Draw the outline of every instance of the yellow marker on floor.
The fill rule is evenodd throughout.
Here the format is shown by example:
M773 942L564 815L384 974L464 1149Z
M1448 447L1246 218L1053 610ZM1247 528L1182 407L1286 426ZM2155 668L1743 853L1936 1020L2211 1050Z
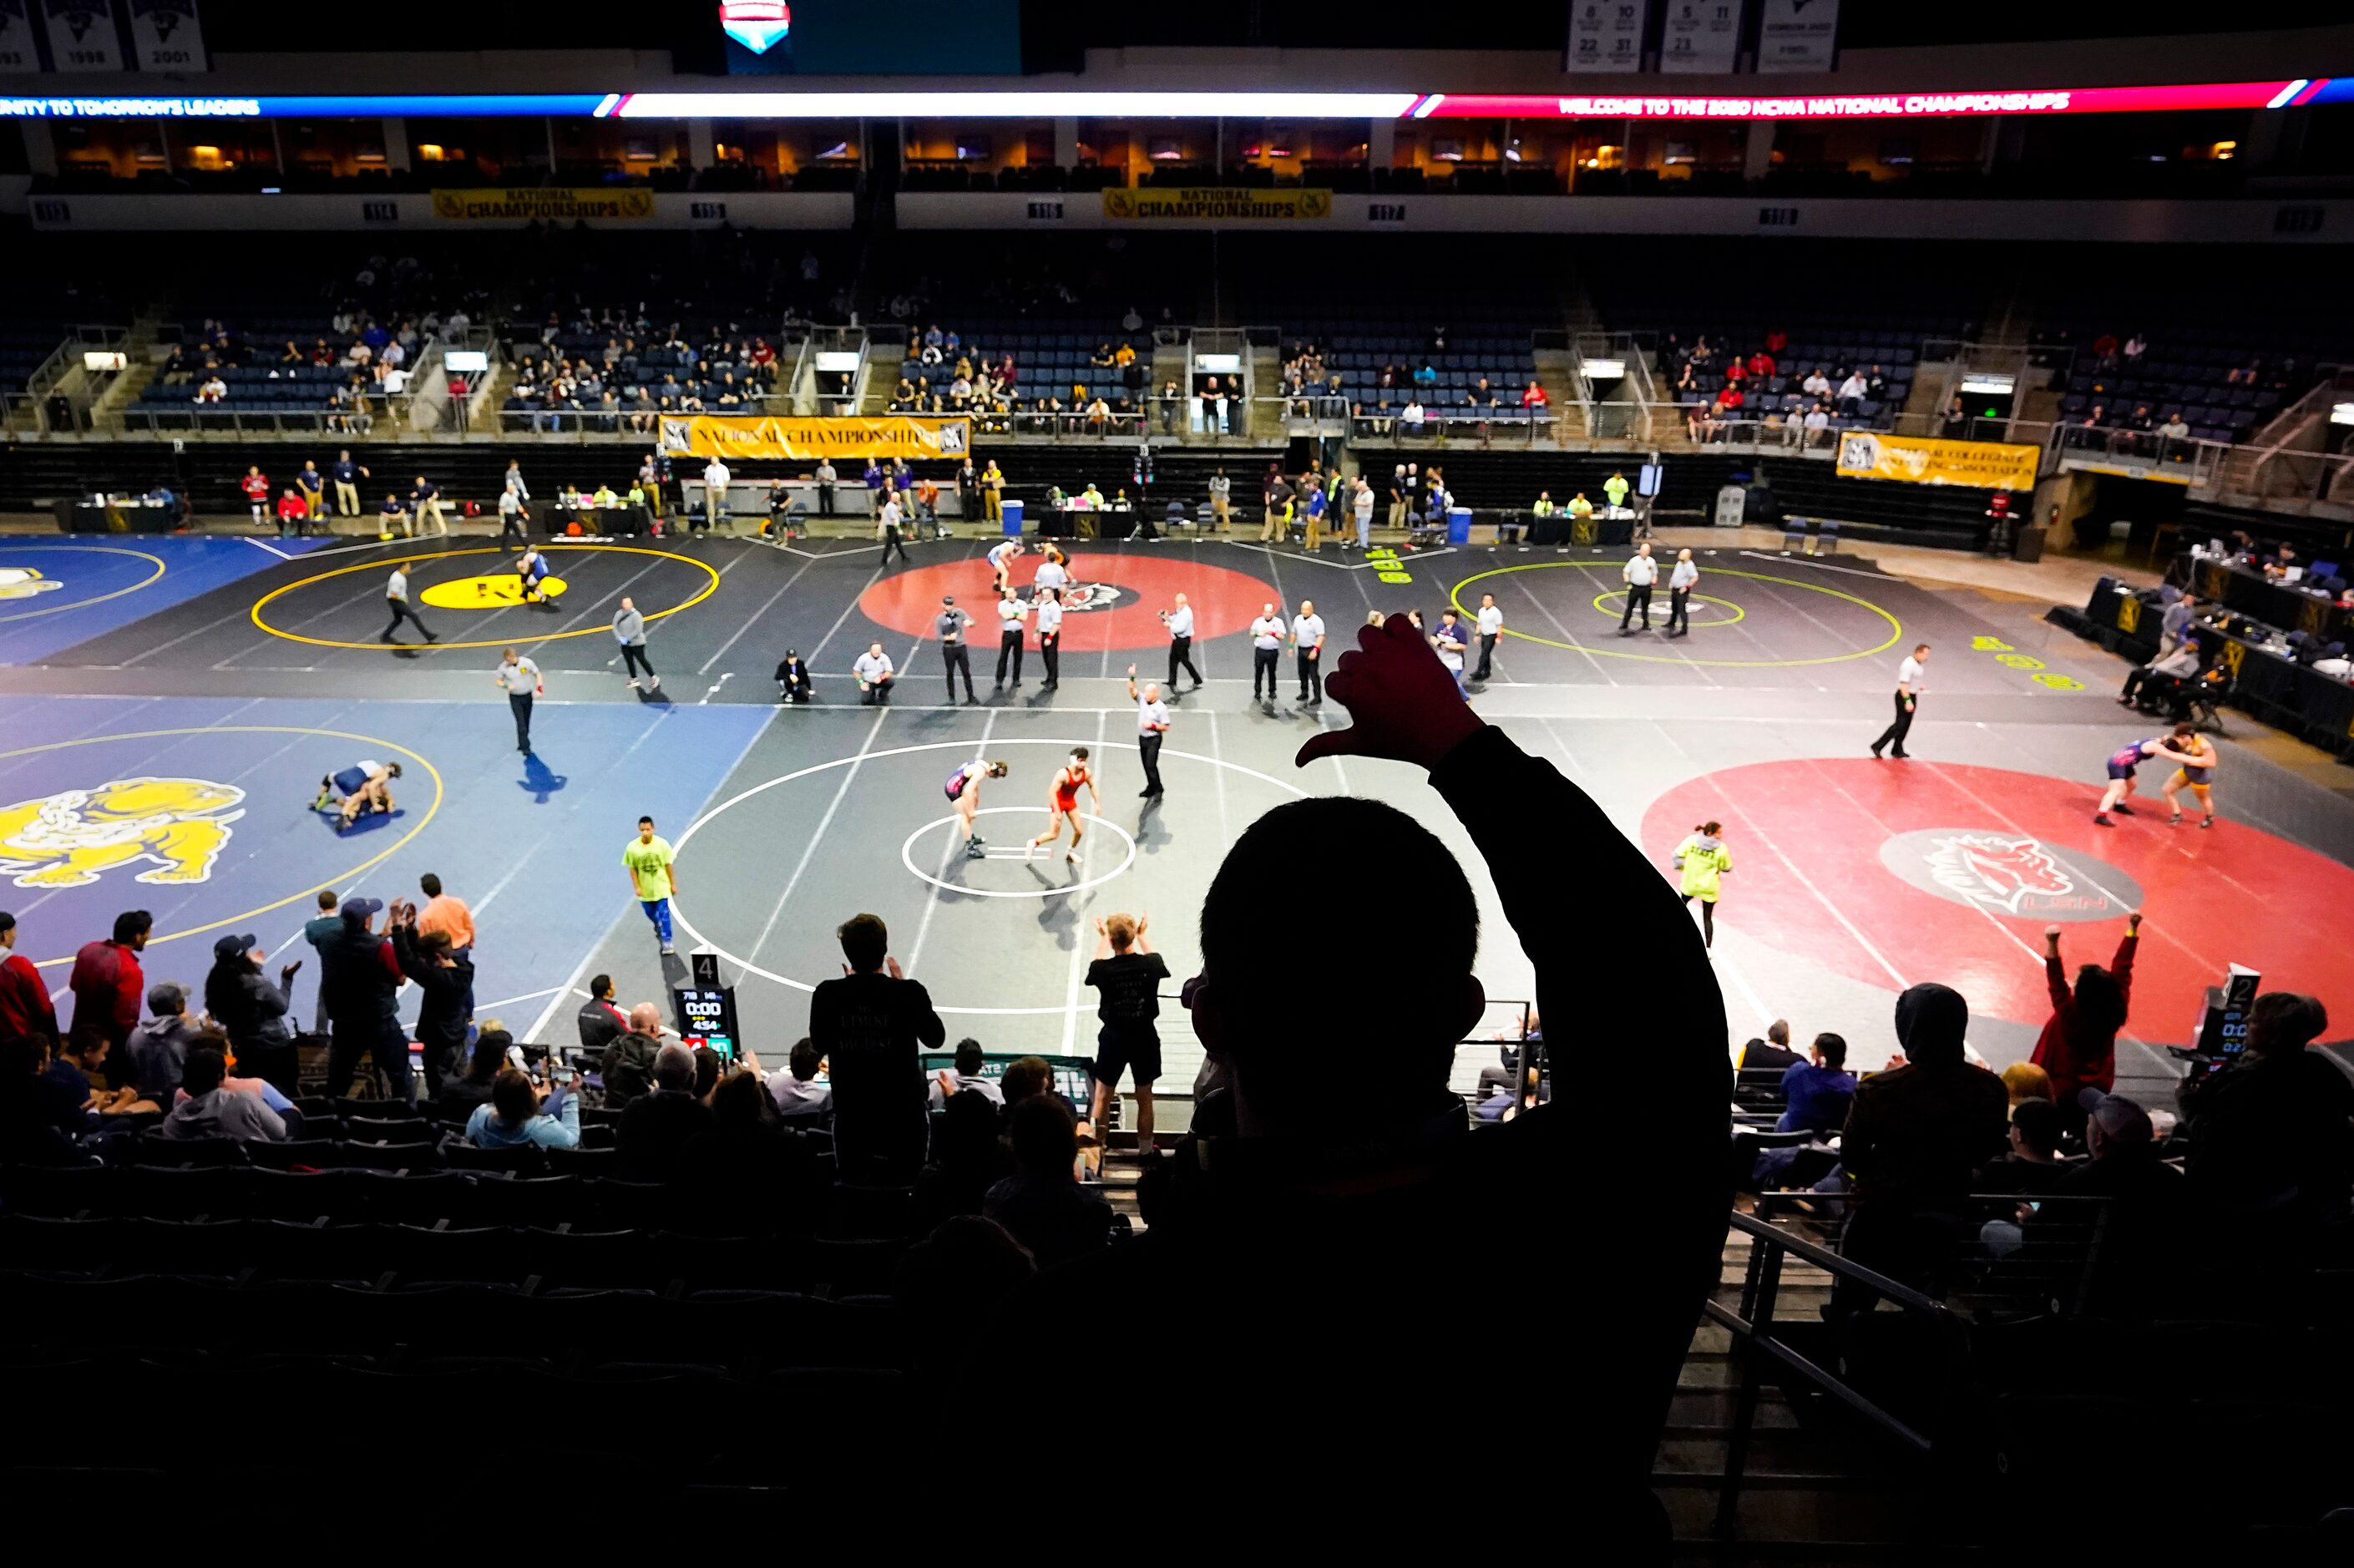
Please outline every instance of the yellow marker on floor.
M485 609L523 605L522 579L512 572L464 577L427 585L419 596L426 606L451 609ZM560 597L567 586L565 578L552 575L541 579L540 593L549 600Z

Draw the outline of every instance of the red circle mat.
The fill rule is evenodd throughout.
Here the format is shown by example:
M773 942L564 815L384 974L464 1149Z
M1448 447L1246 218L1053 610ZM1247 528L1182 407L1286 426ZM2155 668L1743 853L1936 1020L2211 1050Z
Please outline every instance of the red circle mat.
M1245 630L1267 602L1282 603L1275 588L1246 573L1199 563L1180 556L1069 554L1067 564L1073 584L1102 583L1122 590L1119 603L1108 609L1067 611L1063 621L1063 646L1066 652L1130 651L1166 647L1168 636L1158 617L1182 591L1195 612L1197 641ZM991 568L983 558L918 567L884 578L864 592L858 606L870 621L908 636L930 636L942 596L952 594L976 621L972 640L976 646L992 646L996 637ZM1043 556L1033 549L1014 561L1013 579L1025 594Z
M2161 770L2147 768L2136 814L2105 830L2090 821L2102 782L2068 780L1988 768L1854 758L1760 763L1712 772L1673 788L1646 811L1640 843L1663 865L1695 822L1720 819L1736 869L1726 878L1718 916L1727 928L1889 991L1928 979L1956 986L1979 1013L2039 1026L2051 1011L2040 957L2044 926L2061 924L2065 963L2109 962L2136 897L2147 915L2132 993L2131 1035L2155 1043L2189 1044L2204 992L2235 961L2262 972L2265 988L2341 994L2346 971L2342 935L2326 913L2354 905L2354 869L2227 816L2211 830L2166 826ZM2230 811L2229 771L2216 780L2222 810ZM1771 976L1752 975L1771 1006Z

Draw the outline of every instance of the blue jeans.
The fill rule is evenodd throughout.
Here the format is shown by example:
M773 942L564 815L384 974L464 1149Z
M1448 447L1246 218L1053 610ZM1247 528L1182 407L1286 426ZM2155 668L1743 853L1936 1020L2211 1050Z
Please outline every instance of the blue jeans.
M665 897L652 900L641 900L641 905L648 918L654 927L662 942L667 946L673 942L673 930L669 899Z
M1356 524L1356 536L1358 547L1362 550L1370 549L1371 515L1368 512L1357 514Z

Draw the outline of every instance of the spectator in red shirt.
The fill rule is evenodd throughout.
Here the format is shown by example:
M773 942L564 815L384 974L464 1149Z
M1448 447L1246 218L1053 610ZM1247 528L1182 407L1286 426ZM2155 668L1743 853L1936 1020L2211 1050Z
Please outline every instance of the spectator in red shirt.
M250 465L247 474L239 482L239 488L249 503L253 521L257 525L264 522L269 503L270 481L261 471L258 465Z
M1776 368L1776 362L1771 355L1762 349L1751 355L1747 362L1747 368L1752 376L1762 378L1773 376Z
M131 1030L137 1024L145 991L143 974L136 955L145 946L153 923L149 911L134 910L117 916L111 938L86 944L77 954L69 983L75 998L74 1029L91 1032L109 1040L115 1053L123 1053Z
M308 505L292 488L284 491L277 503L276 509L281 535L302 533L309 515Z
M1777 355L1786 349L1787 342L1787 334L1777 328L1767 331L1764 340L1764 347L1769 354Z
M1723 374L1727 387L1734 387L1749 373L1741 359L1735 358L1728 361L1724 368Z
M31 961L13 950L16 943L16 917L0 910L0 951L7 955L0 963L0 1039L32 1034L46 1036L54 1051L58 1038L58 1021L47 987Z
M2044 1068L2051 1079L2053 1097L2073 1128L2083 1128L2085 1113L2077 1099L2086 1087L2108 1094L2115 1085L2115 1041L2127 1016L2132 970L2142 916L2137 910L2128 915L2128 925L2108 969L2089 963L2080 969L2073 992L2060 956L2060 927L2049 926L2045 930L2047 982L2053 1008L2031 1055L2031 1062Z
M1538 381L1532 379L1528 384L1522 397L1522 404L1524 409L1537 410L1546 408L1549 403L1548 395Z
M1720 396L1718 401L1723 410L1729 412L1738 410L1745 405L1745 397L1738 384L1728 379L1728 384Z

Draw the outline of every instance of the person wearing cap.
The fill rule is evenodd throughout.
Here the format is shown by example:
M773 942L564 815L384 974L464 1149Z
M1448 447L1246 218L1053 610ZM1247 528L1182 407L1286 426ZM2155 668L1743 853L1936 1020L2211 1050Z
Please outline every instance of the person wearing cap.
M174 1139L207 1139L231 1138L245 1140L285 1141L290 1136L287 1121L259 1094L228 1087L227 1061L222 1052L208 1045L190 1053L178 1086L184 1095L158 1128L163 1137Z
M390 941L374 931L370 923L386 907L379 899L362 897L344 901L340 912L342 928L321 946L323 993L329 1018L331 1037L326 1091L331 1097L349 1094L362 1054L372 1056L393 1097L407 1101L414 1097L406 1039L396 1015L397 991L403 978Z
M172 1093L179 1085L189 1051L198 1047L202 1033L187 1014L187 995L183 986L166 981L150 987L145 997L151 1016L131 1032L124 1052L138 1087L138 1097L163 1105L169 1105Z
M813 694L811 679L805 662L795 650L789 650L775 670L774 677L780 697L795 704L804 704L810 701Z
M16 940L16 921L12 914L0 910L0 1036L11 1038L30 1034L45 1037L54 1045L59 1033L56 1013L46 985L33 963L14 950Z
M283 966L274 985L262 968L267 958L255 933L223 936L214 945L215 961L204 982L204 1008L211 1022L228 1036L234 1076L262 1079L288 1097L298 1093L299 1064L291 1016L292 980L302 966L300 959ZM340 927L339 917L328 923Z
M956 701L956 683L960 673L965 686L965 701L968 705L977 705L977 699L973 690L966 633L973 620L967 612L957 608L954 596L942 596L940 611L935 618L935 630L942 646L948 701L952 704Z

